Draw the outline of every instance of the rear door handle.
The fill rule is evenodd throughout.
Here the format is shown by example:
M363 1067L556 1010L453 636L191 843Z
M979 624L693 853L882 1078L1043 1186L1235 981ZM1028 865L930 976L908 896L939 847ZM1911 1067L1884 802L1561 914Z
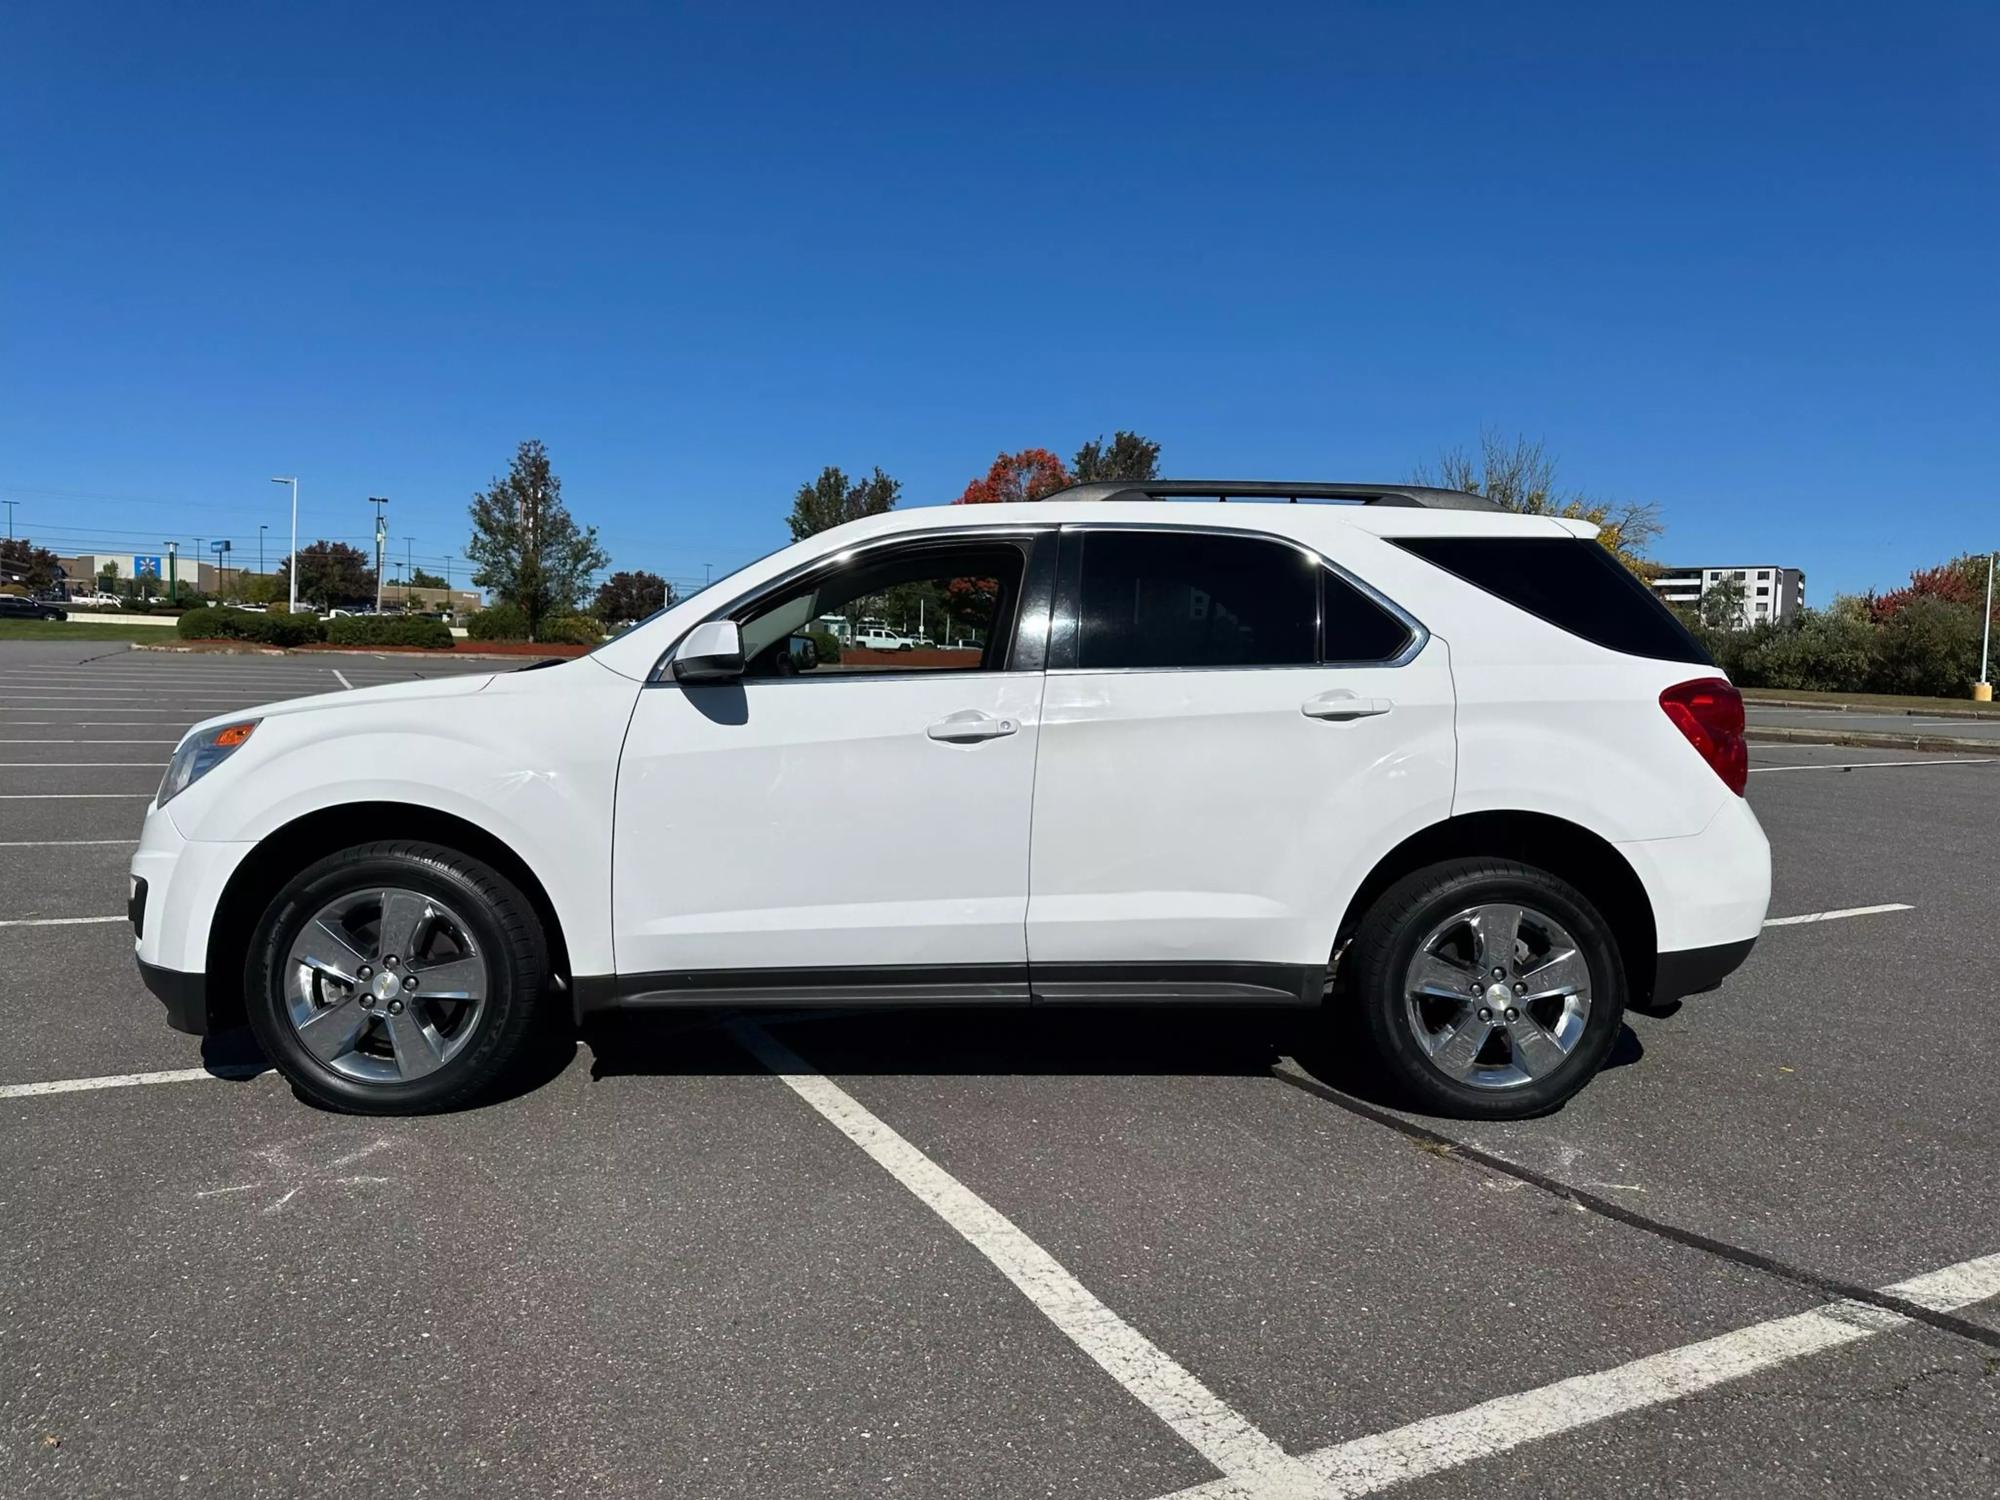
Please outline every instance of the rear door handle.
M978 710L961 710L929 725L925 733L933 740L955 743L969 743L995 739L1015 734L1020 726L1013 718L997 718Z
M1340 722L1385 714L1392 710L1394 701L1384 698L1362 698L1345 689L1336 689L1307 700L1302 706L1302 713L1311 718Z

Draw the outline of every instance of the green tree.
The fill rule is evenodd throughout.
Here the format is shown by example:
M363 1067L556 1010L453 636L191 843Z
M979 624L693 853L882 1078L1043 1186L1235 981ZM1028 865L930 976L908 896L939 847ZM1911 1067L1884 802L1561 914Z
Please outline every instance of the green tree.
M119 576L119 569L116 562L106 562L99 570L99 587L102 592L116 594Z
M473 531L466 553L477 565L471 581L521 609L528 640L536 640L542 623L577 612L588 593L590 574L607 566L610 560L598 541L595 527L579 527L563 503L560 483L542 443L531 439L521 443L505 478L495 478L489 490L476 494L470 508Z
M375 575L363 551L345 543L321 539L298 551L298 598L326 608L372 601L375 589ZM289 556L281 562L274 576L274 597L291 597L291 560Z
M1518 436L1509 441L1490 429L1482 433L1477 454L1460 447L1443 451L1433 465L1418 465L1412 482L1480 494L1514 511L1584 520L1599 527L1598 541L1638 576L1650 579L1659 569L1643 555L1648 545L1665 531L1656 504L1604 501L1557 486L1557 463L1541 441Z
M676 602L675 590L661 576L643 570L616 572L599 585L590 610L605 625L638 621Z
M443 577L429 572L419 567L414 567L411 572L410 583L413 588L443 589L448 587L447 580Z
M49 549L36 546L26 538L0 540L0 577L20 583L32 593L52 588L56 581L59 560Z
M1086 443L1077 451L1072 466L1074 482L1114 480L1129 481L1148 481L1157 479L1160 444L1133 432L1118 429L1107 449L1101 437Z
M1724 576L1705 588L1695 606L1695 612L1700 624L1710 630L1732 630L1746 627L1745 608L1746 594L1744 582L1732 576Z
M815 481L799 486L787 523L796 542L825 530L865 516L885 513L893 508L900 497L901 485L877 466L867 478L851 482L839 467L827 466Z

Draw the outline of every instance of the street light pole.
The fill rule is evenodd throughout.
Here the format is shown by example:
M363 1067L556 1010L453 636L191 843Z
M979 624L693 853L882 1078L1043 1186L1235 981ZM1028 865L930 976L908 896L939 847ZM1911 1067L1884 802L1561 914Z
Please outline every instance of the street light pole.
M296 613L298 600L297 553L297 511L298 481L296 477L274 477L271 482L289 484L291 491L291 543L289 567L289 609Z
M384 549L387 535L384 508L388 502L387 497L369 497L369 503L377 507L374 529L374 549L377 584L375 604L375 614L381 614L384 561Z
M1985 602L1985 609L1982 621L1982 661L1979 682L1975 685L1974 696L1976 701L1991 701L1992 691L1989 669L1990 659L1989 655L1994 591L1995 554L1989 552L1989 566Z
M259 557L258 572L261 577L265 570L265 533L268 529L268 524L259 524Z

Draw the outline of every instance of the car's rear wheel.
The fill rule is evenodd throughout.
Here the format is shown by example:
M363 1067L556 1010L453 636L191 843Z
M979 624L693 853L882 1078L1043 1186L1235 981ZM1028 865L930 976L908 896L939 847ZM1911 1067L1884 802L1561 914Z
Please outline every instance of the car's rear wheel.
M525 1058L547 975L546 941L533 907L509 881L479 860L442 846L400 839L368 844L323 857L290 881L269 905L252 939L245 972L246 1007L253 1030L276 1066L303 1093L324 1105L362 1113L420 1113L468 1105L499 1087Z
M1426 1112L1469 1118L1516 1118L1546 1112L1576 1094L1601 1067L1620 1030L1626 987L1615 936L1600 912L1575 888L1544 870L1498 860L1459 860L1420 870L1389 887L1364 916L1343 963L1351 965L1351 998L1371 1047L1404 1101Z

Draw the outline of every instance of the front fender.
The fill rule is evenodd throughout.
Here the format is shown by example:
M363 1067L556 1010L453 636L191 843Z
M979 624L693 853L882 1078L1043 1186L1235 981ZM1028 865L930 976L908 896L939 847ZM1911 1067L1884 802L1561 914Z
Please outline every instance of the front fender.
M540 684L439 700L399 699L269 716L241 751L171 802L166 810L190 842L231 844L246 851L300 818L346 805L388 802L419 806L464 819L506 845L534 874L551 900L577 973L607 973L613 970L610 917L612 811L619 754L637 688L627 680L594 668L586 674L547 673Z

